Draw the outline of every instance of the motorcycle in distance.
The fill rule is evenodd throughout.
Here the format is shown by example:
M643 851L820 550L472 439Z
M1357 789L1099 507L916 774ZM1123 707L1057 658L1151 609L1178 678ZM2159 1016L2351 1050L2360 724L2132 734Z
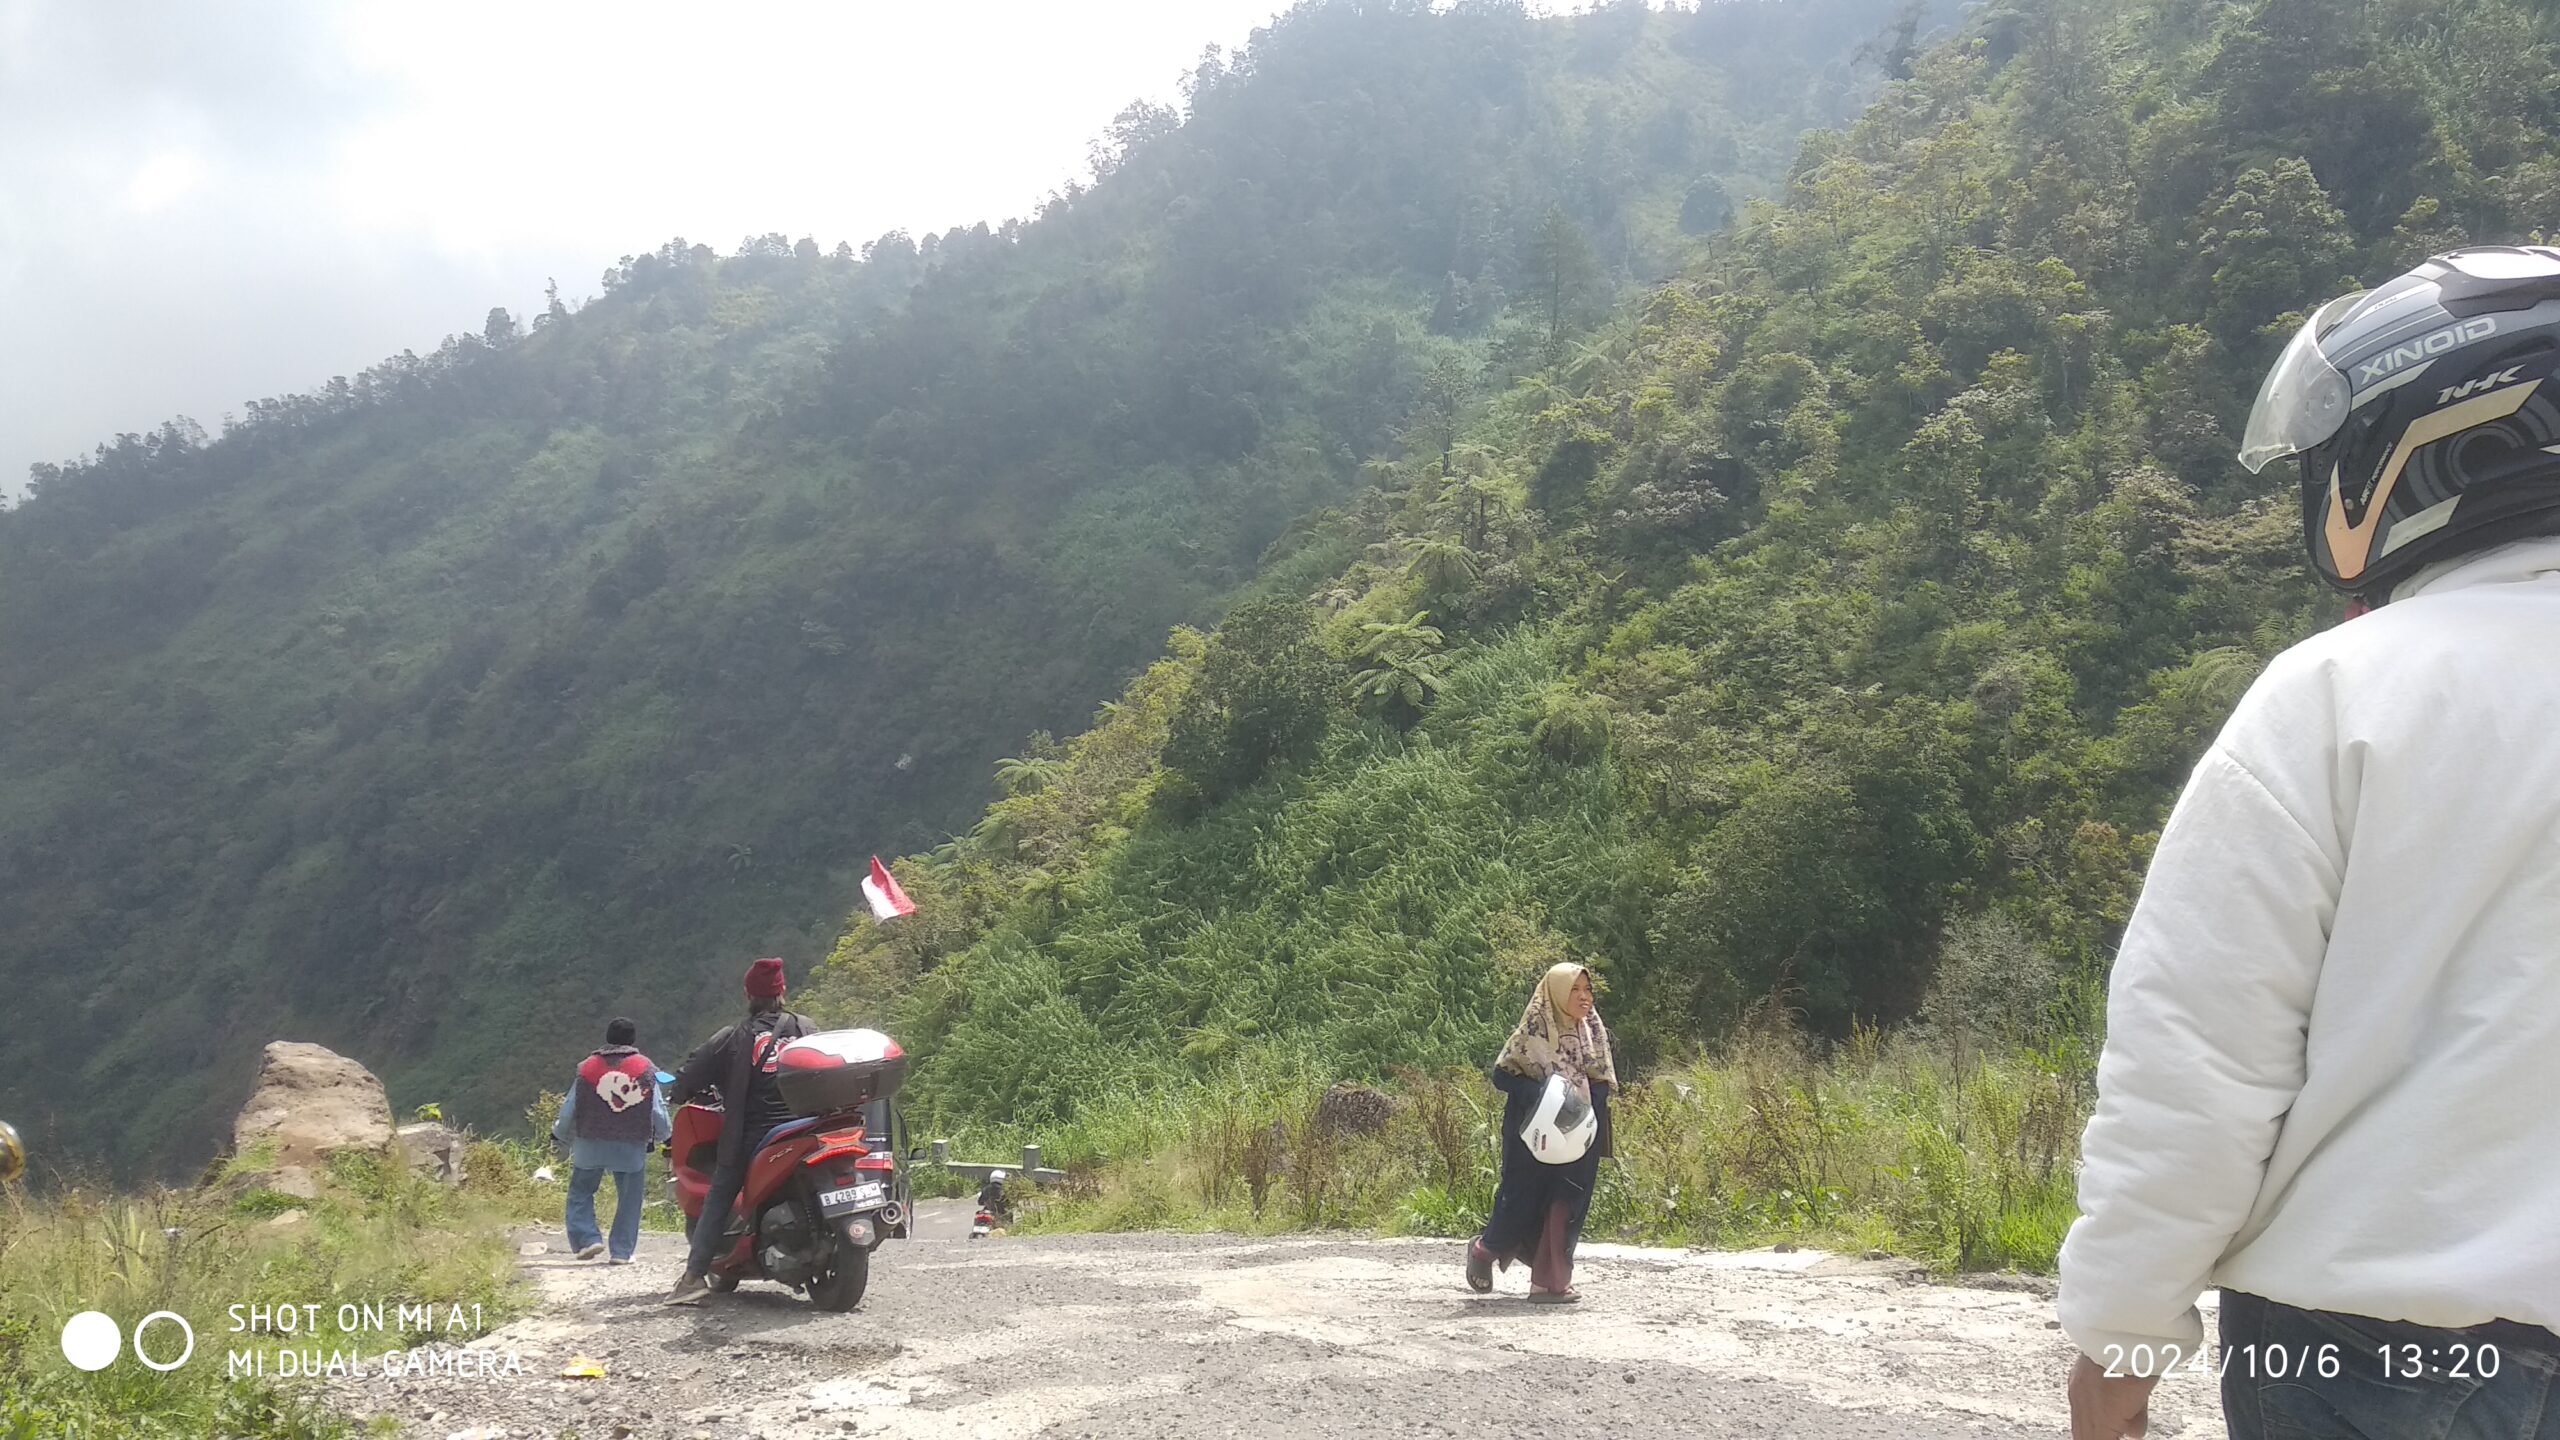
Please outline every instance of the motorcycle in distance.
M976 1240L986 1238L1005 1210L1003 1187L1008 1175L1003 1169L993 1170L979 1192L969 1239Z
M716 1253L705 1278L715 1291L730 1292L745 1278L765 1278L809 1294L819 1308L840 1313L855 1308L867 1288L872 1254L885 1240L907 1236L912 1209L896 1146L899 1127L891 1099L905 1079L908 1058L894 1040L874 1030L815 1033L784 1045L772 1063L784 1100L798 1116L769 1133L752 1158L729 1220L728 1233L735 1240ZM689 1236L704 1207L725 1113L715 1097L679 1107L668 1144L673 1195Z

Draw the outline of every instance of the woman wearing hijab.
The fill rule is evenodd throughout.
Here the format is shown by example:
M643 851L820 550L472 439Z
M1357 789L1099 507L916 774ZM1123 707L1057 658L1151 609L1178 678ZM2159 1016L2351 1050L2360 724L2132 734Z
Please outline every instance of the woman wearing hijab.
M1581 964L1555 964L1541 979L1492 1072L1493 1083L1506 1093L1502 1173L1488 1224L1480 1237L1470 1243L1466 1263L1467 1283L1479 1293L1491 1291L1495 1265L1529 1264L1532 1303L1571 1303L1581 1298L1572 1286L1573 1254L1587 1216L1600 1159L1610 1153L1612 1134L1607 1100L1617 1083L1606 1029L1598 1014L1590 974ZM1591 1146L1579 1159L1563 1164L1544 1163L1534 1157L1521 1137L1551 1077L1559 1075L1591 1104L1599 1128Z

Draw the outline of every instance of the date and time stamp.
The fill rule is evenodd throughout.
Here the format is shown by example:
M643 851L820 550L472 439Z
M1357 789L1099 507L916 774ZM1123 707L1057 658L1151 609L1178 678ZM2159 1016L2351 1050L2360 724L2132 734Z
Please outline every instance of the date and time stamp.
M2165 1379L2182 1376L2215 1379L2236 1375L2248 1380L2333 1379L2360 1372L2367 1377L2388 1381L2495 1379L2506 1363L2499 1346L2489 1342L2454 1341L2441 1344L2398 1343L2363 1346L2330 1342L2290 1345L2254 1343L2201 1348L2191 1353L2179 1346L2109 1346L2096 1358L2108 1377L2152 1376Z

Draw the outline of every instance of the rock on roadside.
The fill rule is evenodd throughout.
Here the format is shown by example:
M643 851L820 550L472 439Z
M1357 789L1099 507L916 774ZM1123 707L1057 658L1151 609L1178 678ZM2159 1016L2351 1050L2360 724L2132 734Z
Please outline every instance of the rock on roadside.
M1393 1119L1394 1103L1386 1094L1373 1088L1351 1082L1338 1082L1327 1089L1320 1098L1315 1116L1318 1127L1330 1134L1359 1136L1380 1133Z
M396 1136L387 1097L379 1080L362 1065L317 1044L279 1041L266 1045L256 1084L234 1123L233 1153L246 1154L259 1147L271 1147L279 1189L298 1194L333 1155L350 1152L387 1152Z
M465 1159L468 1137L461 1132L440 1122L423 1121L398 1127L397 1135L400 1148L409 1166L448 1186L460 1186L466 1179Z

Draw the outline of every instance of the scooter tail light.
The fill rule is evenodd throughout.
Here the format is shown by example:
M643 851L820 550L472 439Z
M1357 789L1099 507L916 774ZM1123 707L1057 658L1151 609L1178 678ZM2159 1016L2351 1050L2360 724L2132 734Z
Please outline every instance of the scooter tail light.
M875 1171L893 1171L895 1167L894 1157L886 1155L865 1154L855 1161L855 1165L858 1170Z
M863 1143L864 1132L856 1129L820 1134L820 1146L804 1159L803 1165L812 1166L848 1156L861 1157L870 1155L869 1147Z

